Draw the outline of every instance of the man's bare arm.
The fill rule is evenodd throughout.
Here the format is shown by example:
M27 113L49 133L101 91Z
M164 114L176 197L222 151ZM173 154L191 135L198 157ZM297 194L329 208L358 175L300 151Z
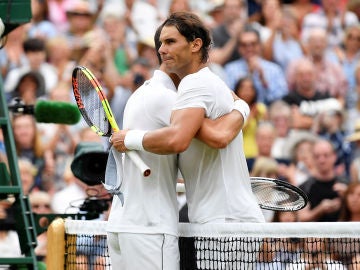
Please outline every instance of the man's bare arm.
M196 137L197 138L205 143L209 146L217 149L224 148L236 137L242 128L244 123L244 117L237 110L233 110L231 113L227 114L216 119L212 120L205 118L202 125L197 134Z
M209 146L217 149L224 148L236 137L242 128L248 117L250 113L250 109L247 103L239 98L232 92L234 100L234 108L232 112L228 114L222 116L214 120L204 119L203 123L196 136L199 139L205 143Z
M185 109L177 110L172 113L171 126L151 131L129 130L131 131L122 130L113 134L111 141L113 145L118 151L123 152L130 150L144 150L158 154L166 154L179 153L185 151L188 147L198 131L205 117L205 112L203 108L189 108Z

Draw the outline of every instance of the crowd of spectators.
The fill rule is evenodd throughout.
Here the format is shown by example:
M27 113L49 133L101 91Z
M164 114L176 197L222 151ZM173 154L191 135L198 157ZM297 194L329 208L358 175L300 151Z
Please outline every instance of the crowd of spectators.
M74 102L71 83L71 72L76 65L86 65L96 76L106 91L117 122L121 128L123 110L130 95L146 80L150 78L158 63L153 38L155 29L169 13L176 11L193 11L201 17L210 29L213 40L209 61L210 68L222 78L236 94L250 104L251 112L248 121L243 129L245 153L251 175L280 178L304 189L310 197L310 204L298 213L296 221L331 221L356 219L360 213L352 213L350 198L354 191L346 189L349 183L360 182L360 45L359 3L349 0L324 0L320 2L308 0L265 0L261 1L223 0L202 1L194 0L31 0L32 18L30 22L18 27L3 38L0 53L0 68L6 100L9 104L19 97L26 105L34 104L40 99ZM61 196L69 201L85 199L87 187L81 184L72 173L70 167L76 145L80 142L88 141L102 144L107 148L107 142L89 129L83 121L75 125L46 124L36 123L34 117L23 115L13 115L11 120L24 190L31 200L36 192L46 192L49 196L38 196L37 200L44 198L48 210L57 213L66 212L71 206L54 204L54 198ZM4 145L0 131L0 159L6 159ZM273 215L267 213L268 222L273 220Z

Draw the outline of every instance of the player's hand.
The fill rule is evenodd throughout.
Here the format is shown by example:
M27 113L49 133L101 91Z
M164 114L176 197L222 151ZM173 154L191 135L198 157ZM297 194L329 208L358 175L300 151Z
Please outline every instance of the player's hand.
M121 152L125 152L129 150L125 147L124 141L127 131L128 130L119 130L121 131L114 132L110 138L109 137L109 141L117 151Z

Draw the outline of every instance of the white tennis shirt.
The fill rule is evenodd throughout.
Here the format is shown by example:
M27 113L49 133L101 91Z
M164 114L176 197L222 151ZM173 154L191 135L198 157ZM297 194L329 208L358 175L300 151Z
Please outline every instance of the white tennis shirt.
M217 149L211 148L197 139L193 139L188 149L180 154L179 163L180 169L185 181L186 193L187 198L190 222L195 223L218 222L225 222L229 220L237 222L264 222L264 218L251 189L250 180L246 160L244 154L242 132L240 132L236 138L224 149ZM222 80L207 67L202 69L198 72L187 76L183 78L178 88L178 97L173 110L198 107L204 108L206 113L206 117L214 119L232 111L234 101L232 96L230 90Z
M112 207L109 218L107 227L107 231L114 232L147 233L156 233L178 235L178 208L176 194L176 183L178 170L177 165L177 155L159 155L143 151L139 151L138 153L147 165L152 169L151 175L147 177L143 177L140 171L129 158L125 155L124 166L124 177L121 189L124 195L124 205L122 206L120 201L117 196L114 196ZM168 126L170 122L171 111L176 99L176 88L169 76L161 71L158 70L154 72L154 76L132 94L127 103L124 113L124 129L133 129L152 130Z

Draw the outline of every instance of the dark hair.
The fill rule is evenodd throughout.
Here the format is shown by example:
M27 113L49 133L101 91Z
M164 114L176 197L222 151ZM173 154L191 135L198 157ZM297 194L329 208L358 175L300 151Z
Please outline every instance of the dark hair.
M236 83L234 89L235 94L236 93L238 92L240 87L242 86L244 82L249 81L252 83L252 87L254 90L254 94L253 99L247 104L250 106L254 105L257 101L258 97L258 92L255 86L253 79L249 76L247 76L240 78Z
M21 84L26 78L30 78L37 86L36 95L38 97L42 96L46 94L45 89L45 80L43 75L37 71L31 70L31 71L24 73L20 78L13 92L13 97L15 97L19 95L19 88Z
M348 206L347 199L350 193L351 195L360 184L360 182L351 182L348 186L342 198L342 201L339 218L338 221L350 221L352 216L352 214Z
M159 50L161 46L160 37L161 31L163 27L163 25L160 25L157 29L154 36L154 41L157 57L160 65L162 62L161 57L159 51Z
M209 57L209 51L211 44L211 38L210 33L199 17L195 14L190 12L174 12L166 19L160 27L167 26L172 26L176 27L180 34L185 37L188 42L193 42L197 37L201 39L203 43L201 50L202 55L201 56L201 62L206 63Z
M45 51L45 44L44 40L43 40L39 38L27 38L23 43L23 48L25 52L36 52Z

